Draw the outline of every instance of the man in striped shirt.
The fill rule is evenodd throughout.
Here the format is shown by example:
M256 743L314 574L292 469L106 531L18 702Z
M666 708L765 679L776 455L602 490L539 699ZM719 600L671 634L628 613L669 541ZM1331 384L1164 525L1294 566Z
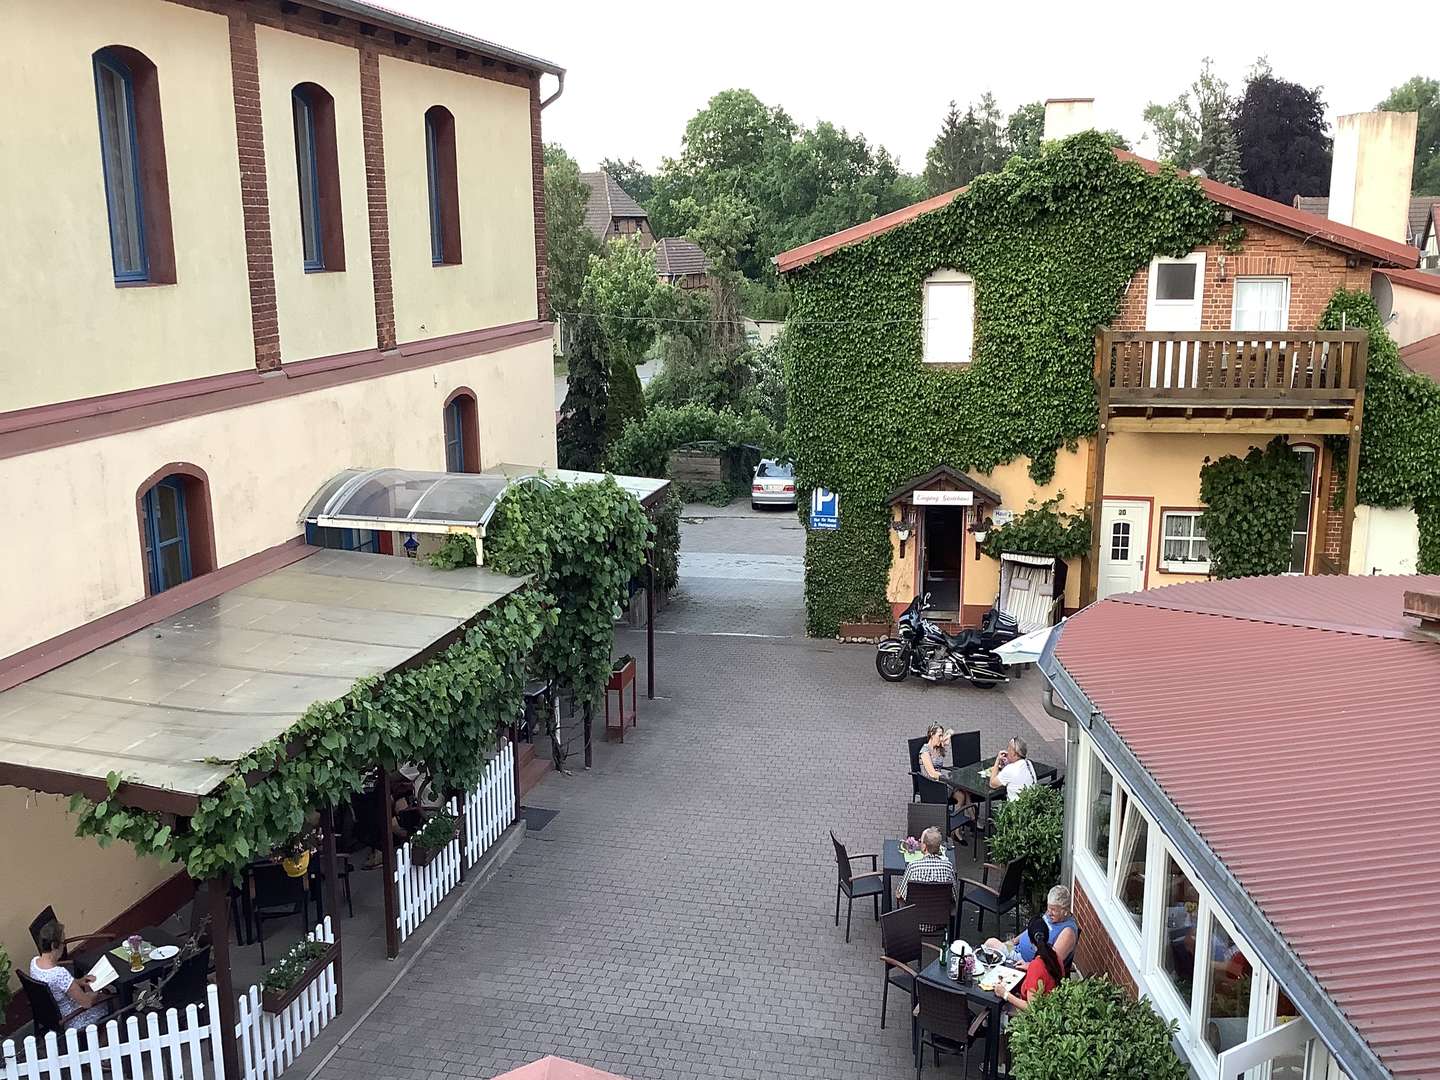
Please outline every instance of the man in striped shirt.
M956 879L953 860L942 852L942 832L932 825L921 834L920 840L924 854L921 858L908 864L896 891L897 904L905 904L907 886L911 883L928 884L945 884L954 887Z

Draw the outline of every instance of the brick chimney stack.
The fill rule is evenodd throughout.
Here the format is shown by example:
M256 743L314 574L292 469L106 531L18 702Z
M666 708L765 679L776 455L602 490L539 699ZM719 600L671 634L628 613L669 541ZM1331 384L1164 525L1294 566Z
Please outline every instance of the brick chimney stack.
M1418 117L1416 113L1370 112L1339 116L1336 121L1328 212L1329 219L1402 242L1408 242L1408 215Z

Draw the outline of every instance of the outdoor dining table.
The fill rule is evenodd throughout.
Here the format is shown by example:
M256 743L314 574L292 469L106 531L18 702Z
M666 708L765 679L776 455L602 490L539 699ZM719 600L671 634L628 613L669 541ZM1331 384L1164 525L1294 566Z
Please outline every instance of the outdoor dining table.
M116 971L118 978L112 985L116 991L121 1005L125 1006L131 1003L136 986L141 983L159 978L174 964L175 960L147 960L140 971L131 971L127 940L130 935L125 935L107 945L104 954ZM178 946L181 942L173 935L156 927L147 927L137 932L144 942L152 946ZM124 950L123 958L115 952L116 948ZM78 976L87 972L77 972Z
M893 909L894 889L891 879L903 876L908 864L904 857L899 839L886 839L882 844L881 870L884 894L882 898L882 911L888 913ZM953 865L956 857L954 845L946 843L942 850L948 851Z
M963 983L950 978L948 972L943 970L938 956L919 973L919 979L928 984L965 997L971 1005L989 1010L985 1030L986 1046L982 1077L998 1077L1000 1040L1003 1009L1003 1000L991 989L982 989L975 978ZM914 1035L918 1041L918 1029Z
M988 770L993 767L994 758L962 766L952 766L941 771L952 790L964 791L975 799L987 802L998 796L1004 797L1005 787L993 788L989 785ZM1057 775L1059 771L1057 766L1030 758L1037 780L1043 780Z

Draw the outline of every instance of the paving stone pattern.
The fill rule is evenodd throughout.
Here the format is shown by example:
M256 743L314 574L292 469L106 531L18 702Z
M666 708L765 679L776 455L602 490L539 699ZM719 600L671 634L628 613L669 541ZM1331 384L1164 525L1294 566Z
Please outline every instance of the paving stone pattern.
M320 1074L324 1079L487 1077L552 1053L634 1078L900 1078L912 1075L906 1006L892 994L888 1027L879 1028L879 935L867 904L857 904L851 943L833 924L836 873L829 828L856 851L878 851L882 838L903 835L910 786L904 766L904 740L933 720L980 731L990 752L1016 731L1031 738L1035 756L1055 760L1062 749L1021 717L1003 694L912 682L893 687L877 679L870 648L825 642L683 633L657 638L657 701L640 700L640 722L621 743L597 744L593 771L550 776L526 801L560 811L542 833L530 835L493 881L469 898L400 987L388 996ZM624 631L616 647L643 657L643 636ZM935 1076L959 1076L957 1059L946 1058ZM715 593L715 616L724 622L723 593Z

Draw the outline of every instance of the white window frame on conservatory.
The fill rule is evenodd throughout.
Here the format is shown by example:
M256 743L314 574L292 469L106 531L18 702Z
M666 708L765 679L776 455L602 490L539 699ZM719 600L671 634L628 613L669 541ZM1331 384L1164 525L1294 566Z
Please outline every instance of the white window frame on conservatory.
M1089 735L1081 730L1078 804L1085 812L1074 814L1073 872L1103 928L1143 994L1148 994L1159 1016L1178 1021L1177 1039L1196 1074L1205 1080L1218 1080L1219 1058L1205 1038L1203 1011L1210 993L1210 964L1199 965L1188 1002L1183 1001L1162 965L1161 946L1165 928L1164 863L1167 856L1188 876L1198 895L1195 957L1210 956L1212 919L1222 926L1249 963L1253 974L1247 1022L1246 1042L1276 1027L1277 984L1231 920L1209 894L1199 876L1131 794ZM1124 800L1134 803L1147 828L1146 879L1143 924L1138 934L1130 915L1118 898L1120 833L1117 811ZM1091 850L1091 800L1100 787L1100 768L1109 771L1112 779L1110 833L1105 867ZM1339 1070L1317 1039L1308 1053L1306 1080L1338 1080ZM1268 1064L1248 1071L1246 1080L1269 1080Z

